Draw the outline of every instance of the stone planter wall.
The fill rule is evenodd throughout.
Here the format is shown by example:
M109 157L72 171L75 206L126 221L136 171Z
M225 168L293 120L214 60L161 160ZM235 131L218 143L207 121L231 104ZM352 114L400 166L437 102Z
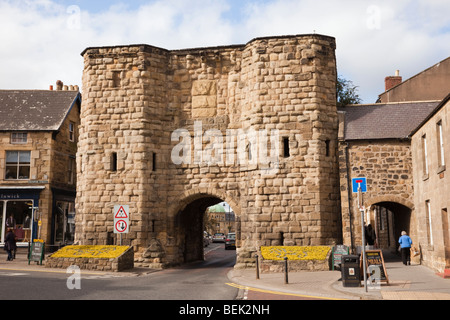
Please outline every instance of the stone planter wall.
M288 272L309 271L329 271L331 268L331 250L330 250L325 260L288 260ZM285 261L275 260L271 260L261 259L259 265L261 273L281 273L285 272Z
M134 251L132 247L131 247L117 258L76 258L72 257L60 258L55 258L50 256L45 258L45 268L60 268L65 269L71 266L77 266L82 270L105 271L119 272L135 268L134 267Z

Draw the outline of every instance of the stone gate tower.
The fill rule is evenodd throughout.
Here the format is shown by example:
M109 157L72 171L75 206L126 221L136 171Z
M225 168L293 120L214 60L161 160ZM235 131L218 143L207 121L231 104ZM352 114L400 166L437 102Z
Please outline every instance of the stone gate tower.
M337 158L337 131L335 38L316 34L305 35L257 38L244 45L178 50L167 50L147 45L88 48L84 52L83 96L77 165L78 179L77 190L76 241L82 244L108 244L113 240L113 208L116 203L130 205L131 230L123 239L135 248L136 265L162 267L202 258L203 215L207 207L226 200L237 215L237 268L254 265L254 254L262 245L323 245L338 242L340 232L338 163Z

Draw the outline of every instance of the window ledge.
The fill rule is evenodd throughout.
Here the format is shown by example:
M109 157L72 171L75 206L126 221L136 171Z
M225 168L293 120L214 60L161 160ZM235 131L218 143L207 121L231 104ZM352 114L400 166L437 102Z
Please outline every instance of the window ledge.
M446 166L445 165L441 165L441 167L440 165L437 171L437 174L439 174L445 171L446 170Z

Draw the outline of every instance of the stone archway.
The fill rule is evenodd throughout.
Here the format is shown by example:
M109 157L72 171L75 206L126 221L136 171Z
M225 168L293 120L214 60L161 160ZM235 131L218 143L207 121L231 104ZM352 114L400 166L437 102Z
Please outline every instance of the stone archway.
M81 244L106 244L114 228L112 210L115 204L130 205L130 233L125 236L124 242L134 247L137 266L167 266L198 258L200 250L195 248L185 249L186 236L196 237L198 226L190 231L186 220L195 222L203 208L225 200L240 218L241 235L237 235L237 267L254 267L254 254L261 245L318 245L334 243L339 237L339 174L337 146L338 117L335 98L336 80L335 38L314 34L259 38L242 45L180 50L169 50L148 45L87 48L84 52L83 97L77 160L76 241Z
M413 216L414 205L406 199L394 196L379 196L368 201L369 215L368 223L372 224L377 234L377 246L382 249L386 249L395 253L398 246L398 239L400 236L402 231L406 231L408 234L415 233L415 230Z
M235 200L230 198L223 192L213 189L193 189L182 194L179 202L171 206L169 213L169 218L172 222L171 226L167 233L172 235L176 244L178 257L176 259L180 263L184 263L199 260L203 260L204 256L203 237L204 224L203 226L203 217L207 208L216 204L226 201L238 216L240 213L240 208ZM238 239L240 233L238 230Z

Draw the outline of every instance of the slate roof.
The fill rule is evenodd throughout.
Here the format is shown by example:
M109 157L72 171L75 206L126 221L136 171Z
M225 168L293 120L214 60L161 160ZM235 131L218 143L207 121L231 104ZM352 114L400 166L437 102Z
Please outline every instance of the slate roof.
M81 101L81 94L77 91L26 90L0 90L0 131L58 131L66 117L76 101Z
M419 102L411 102L389 103L384 104L380 103L364 105L353 105L338 109L345 112L344 131L344 136L345 140L365 140L388 139L403 139L408 138L412 131L416 129L428 116L439 105L440 101L423 101Z

